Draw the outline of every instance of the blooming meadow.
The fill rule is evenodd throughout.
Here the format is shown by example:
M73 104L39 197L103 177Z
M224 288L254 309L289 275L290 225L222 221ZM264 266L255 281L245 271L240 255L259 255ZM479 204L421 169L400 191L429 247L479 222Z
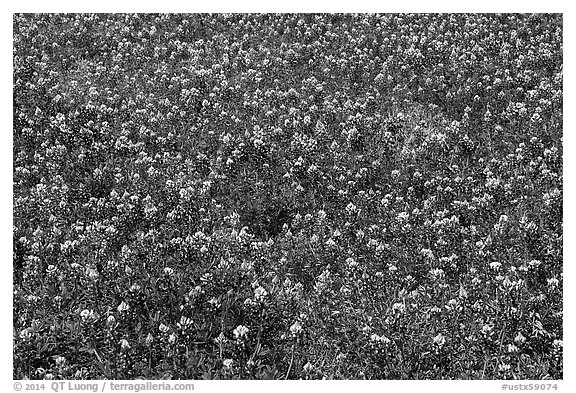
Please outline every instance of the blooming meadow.
M562 170L562 15L373 14L167 14L26 14L13 17L13 273L14 379L563 379Z

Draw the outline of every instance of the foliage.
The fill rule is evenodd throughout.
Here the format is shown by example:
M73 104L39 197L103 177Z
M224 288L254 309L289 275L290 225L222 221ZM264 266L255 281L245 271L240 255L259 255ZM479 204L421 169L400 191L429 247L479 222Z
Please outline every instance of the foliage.
M562 15L405 14L383 15L154 15L39 14L14 16L13 170L14 218L14 379L130 379L135 378L218 379L538 379L562 379Z

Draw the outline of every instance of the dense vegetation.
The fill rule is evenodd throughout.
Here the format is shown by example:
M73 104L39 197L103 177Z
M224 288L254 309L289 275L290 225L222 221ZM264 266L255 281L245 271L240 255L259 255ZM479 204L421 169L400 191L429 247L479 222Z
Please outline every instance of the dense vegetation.
M562 15L123 15L14 15L13 94L13 182L14 378L118 379L283 378L293 379L562 378L562 181Z

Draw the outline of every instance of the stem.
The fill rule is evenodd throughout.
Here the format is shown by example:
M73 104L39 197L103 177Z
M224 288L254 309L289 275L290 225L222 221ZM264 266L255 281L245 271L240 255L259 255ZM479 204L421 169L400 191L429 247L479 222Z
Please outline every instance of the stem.
M292 345L292 348L291 359L289 367L285 377L285 380L287 380L291 370L293 364L294 356L294 345Z

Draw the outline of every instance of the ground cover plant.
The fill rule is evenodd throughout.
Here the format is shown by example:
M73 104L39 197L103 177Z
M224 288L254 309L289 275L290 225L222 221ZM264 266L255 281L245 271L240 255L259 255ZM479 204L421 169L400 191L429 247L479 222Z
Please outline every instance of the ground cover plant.
M14 16L13 87L13 376L17 379L157 379L562 379L562 191L562 15L409 14L399 15L232 14L228 15L27 14Z

